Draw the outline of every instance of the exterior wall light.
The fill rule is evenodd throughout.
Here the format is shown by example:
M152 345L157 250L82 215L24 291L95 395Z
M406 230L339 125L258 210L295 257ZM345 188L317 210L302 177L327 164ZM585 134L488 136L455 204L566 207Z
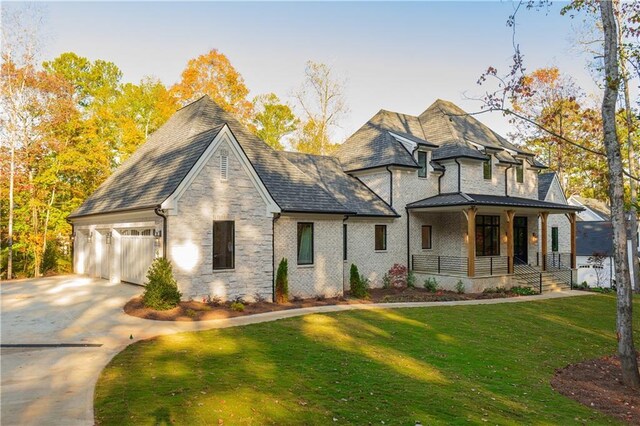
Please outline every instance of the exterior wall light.
M90 243L92 242L93 234L93 233L91 230L88 235L87 242Z
M160 239L162 235L162 231L160 230L155 230L154 229L153 234L155 238L155 243L156 247L159 247L160 245Z
M106 244L109 245L111 244L112 240L112 232L108 232L107 234L106 232Z
M508 242L508 237L506 231L503 237L503 242L506 243Z
M537 233L533 232L531 237L532 243L537 243L538 239Z

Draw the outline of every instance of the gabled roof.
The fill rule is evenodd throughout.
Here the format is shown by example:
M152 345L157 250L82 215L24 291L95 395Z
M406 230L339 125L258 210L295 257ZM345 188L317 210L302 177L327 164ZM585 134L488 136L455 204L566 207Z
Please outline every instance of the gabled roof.
M330 193L343 205L350 210L355 212L359 216L398 216L395 210L357 179L345 173L338 159L334 157L314 155L292 152L283 152L286 158Z
M594 213L602 218L602 220L610 220L610 209L608 205L604 202L596 199L583 197L575 195L570 196L570 202L583 206L594 212Z
M418 143L430 144L424 137L421 125L416 117L384 110L381 110L345 141L337 150L336 156L340 161L345 171L352 171L392 165L420 168L402 143L392 136L392 132Z
M552 183L556 175L555 171L550 173L538 174L538 200L545 200L546 198Z
M578 221L576 224L576 251L578 256L592 256L595 252L607 256L613 256L613 238L612 223L608 221Z
M522 149L511 143L504 138L451 102L438 99L421 114L418 118L424 130L425 138L441 146L447 145L466 146L471 143L494 149L507 149L522 155L534 155L530 151Z
M578 207L555 203L526 198L507 196L500 196L484 194L469 194L461 192L436 195L407 205L407 209L424 208L431 208L457 206L499 206L510 207L533 208L547 210L577 211L582 209Z
M355 213L345 207L310 177L288 161L285 155L271 148L247 130L232 115L221 108L207 95L179 110L159 129L94 192L84 203L68 217L72 218L88 215L155 207L167 199L177 188L215 137L225 125L229 127L269 193L283 211L351 214Z

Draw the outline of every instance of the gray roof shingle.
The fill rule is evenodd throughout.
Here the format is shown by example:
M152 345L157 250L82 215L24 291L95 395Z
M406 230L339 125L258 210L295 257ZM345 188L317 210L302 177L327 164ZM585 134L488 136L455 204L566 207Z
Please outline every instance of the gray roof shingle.
M576 251L578 256L591 256L596 253L602 254L606 256L613 256L613 240L612 223L608 221L578 221L576 224Z
M555 172L548 173L538 174L538 200L545 200L555 176Z
M348 214L353 212L346 208L311 178L286 159L285 155L274 150L246 129L229 113L223 110L208 97L205 96L179 110L159 129L127 160L77 209L68 217L73 218L87 215L154 207L166 200L177 188L225 124L230 128L270 194L283 211L312 212Z
M334 157L314 155L292 152L284 152L285 157L320 185L328 192L332 194L340 203L360 216L398 216L396 212L384 201L357 179L345 173L338 159Z
M518 197L481 194L451 193L433 196L407 205L408 209L417 208L426 208L452 206L500 206L511 207L538 208L548 210L580 211L583 208L568 205Z

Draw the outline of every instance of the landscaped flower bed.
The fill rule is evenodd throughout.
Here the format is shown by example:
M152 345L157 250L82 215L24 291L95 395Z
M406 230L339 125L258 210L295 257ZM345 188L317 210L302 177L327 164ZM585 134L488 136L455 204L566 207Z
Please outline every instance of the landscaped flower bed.
M320 297L306 299L295 299L279 304L262 301L251 303L240 300L236 300L232 302L221 302L214 300L190 301L181 301L176 308L162 311L146 308L141 297L132 298L124 307L125 312L130 315L147 319L167 321L193 321L219 319L276 311L299 308L330 305L411 302L440 302L516 297L520 294L500 288L488 290L482 293L460 293L442 290L431 291L427 289L417 288L391 288L368 289L369 298L363 299L347 297L326 298Z

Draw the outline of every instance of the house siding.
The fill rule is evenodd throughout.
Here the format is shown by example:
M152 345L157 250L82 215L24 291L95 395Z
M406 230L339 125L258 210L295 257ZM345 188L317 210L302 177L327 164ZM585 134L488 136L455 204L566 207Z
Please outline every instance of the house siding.
M386 169L381 171L371 172L366 172L355 174L353 175L355 176L387 203L391 203L390 196L390 188L389 173Z
M291 216L283 215L275 221L274 226L275 270L282 258L288 259L288 274L289 294L291 298L295 297L308 298L318 296L331 297L343 295L343 261L342 257L343 237L343 217L301 216ZM297 265L297 226L298 222L313 223L313 244L314 252L313 265Z
M266 205L249 174L227 142L222 142L179 199L177 215L168 217L168 258L173 262L175 275L184 298L199 298L209 295L229 300L239 297L250 301L259 296L272 300L272 218L266 215ZM230 220L235 222L235 268L229 271L213 270L213 220ZM220 157L222 149L228 154L228 180L220 180Z

